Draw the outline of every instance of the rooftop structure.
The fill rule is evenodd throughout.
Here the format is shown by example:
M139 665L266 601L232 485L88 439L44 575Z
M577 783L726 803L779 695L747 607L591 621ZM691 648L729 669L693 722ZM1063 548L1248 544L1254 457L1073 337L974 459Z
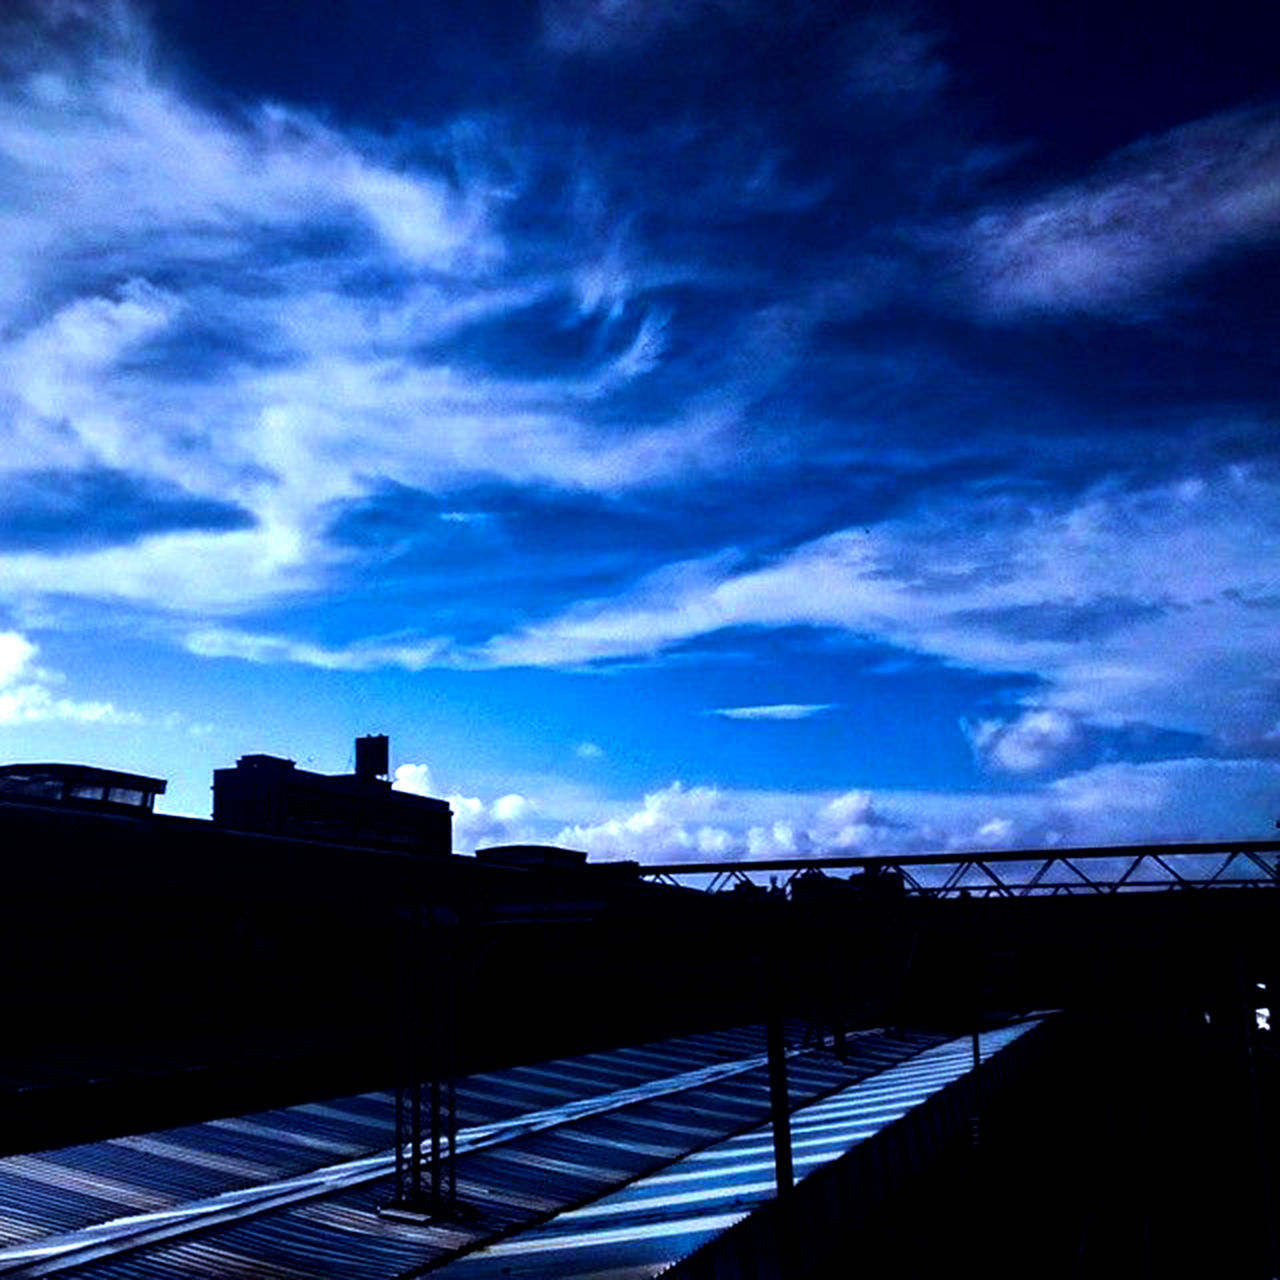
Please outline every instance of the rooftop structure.
M0 766L0 798L44 801L57 804L150 813L153 808L155 796L166 792L166 780L79 764L47 762L43 763L17 763Z
M549 845L531 844L513 844L477 849L475 853L477 860L490 865L532 870L569 870L585 866L587 862L586 852Z
M213 819L217 825L244 831L296 836L312 840L444 855L451 852L451 812L446 801L394 790L388 777L388 746L386 736L378 735L356 739L356 770L353 774L327 775L299 769L293 760L266 754L251 754L240 757L235 768L214 770Z

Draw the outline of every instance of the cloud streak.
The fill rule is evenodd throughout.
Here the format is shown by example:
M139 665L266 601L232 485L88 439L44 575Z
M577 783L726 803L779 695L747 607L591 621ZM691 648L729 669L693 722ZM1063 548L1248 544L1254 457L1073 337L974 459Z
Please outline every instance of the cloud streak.
M365 671L393 668L414 672L447 662L447 647L443 641L401 642L364 641L346 647L328 646L293 640L283 637L255 634L229 628L207 627L188 632L184 640L189 652L205 658L233 658L257 664L289 663L333 671Z
M1258 738L1275 723L1275 693L1264 674L1272 644L1274 576L1255 548L1277 536L1275 479L1267 474L1237 468L1142 490L1103 486L1075 503L1027 508L999 498L939 505L928 517L828 535L758 568L727 568L724 559L675 566L620 599L597 602L486 643L477 656L496 665L578 666L626 657L652 656L730 628L828 627L981 671L1039 674L1051 688L1057 714L1117 723L1145 718L1238 743ZM1017 735L1001 734L1008 762L1034 734L1030 720Z
M1110 160L1092 179L983 213L960 238L968 253L967 272L983 309L995 318L1008 319L1032 313L1122 312L1145 304L1175 280L1222 255L1271 239L1280 229L1280 122L1273 111L1236 111L1199 121L1128 147Z
M732 720L747 721L795 721L811 718L833 708L837 704L774 704L713 709L709 714Z

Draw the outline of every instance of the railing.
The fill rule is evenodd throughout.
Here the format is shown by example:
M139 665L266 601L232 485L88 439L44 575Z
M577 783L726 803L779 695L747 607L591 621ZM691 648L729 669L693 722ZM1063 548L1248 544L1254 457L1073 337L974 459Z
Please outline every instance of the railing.
M911 855L843 856L815 859L779 859L754 861L679 863L643 866L639 874L647 880L711 892L784 893L794 899L807 893L849 893L886 898L1005 898L1220 889L1280 889L1280 841L1245 840L1229 842L1136 845L1005 851L955 852Z

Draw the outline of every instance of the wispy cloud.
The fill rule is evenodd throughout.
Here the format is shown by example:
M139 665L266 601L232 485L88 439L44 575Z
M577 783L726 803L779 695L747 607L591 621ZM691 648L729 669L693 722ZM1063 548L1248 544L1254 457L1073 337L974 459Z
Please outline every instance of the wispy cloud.
M959 239L969 256L966 268L982 307L996 317L1014 317L1028 313L1112 312L1147 303L1172 281L1220 255L1274 236L1280 229L1280 121L1272 110L1226 112L1130 146L1111 159L1092 179L983 213Z
M751 0L544 0L542 7L542 35L546 47L562 55L599 55L637 52L665 33L688 26L713 13L745 12L755 7Z
M299 109L246 103L233 115L196 104L169 75L129 6L55 8L8 33L30 57L6 64L0 77L0 175L8 196L0 216L0 341L2 468L126 475L141 493L165 486L199 509L239 511L239 525L120 539L130 545L58 550L57 581L63 591L166 609L223 610L317 588L351 560L327 541L334 512L388 482L435 492L484 479L615 492L668 479L730 457L732 418L697 417L597 429L595 402L653 371L664 355L663 317L656 311L639 317L629 342L570 377L517 379L501 369L475 371L437 347L479 320L517 312L536 298L571 294L582 259L563 253L538 273L524 266L503 277L507 246L496 224L515 194L474 161L477 132L456 122L410 141L340 130ZM9 597L39 595L51 580L43 548L0 558L0 578Z
M826 703L824 704L776 704L723 708L715 709L708 713L732 720L755 721L791 721L807 719L832 709L836 704Z
M1256 546L1276 536L1280 486L1268 472L1238 467L1143 490L1104 485L1074 502L1029 507L1004 499L957 499L908 518L825 536L762 565L746 568L726 554L670 566L621 595L576 606L548 619L470 646L442 637L371 639L334 647L218 626L193 629L185 645L198 654L360 671L381 667L574 667L656 656L730 628L825 627L969 669L1039 677L1043 691L1012 720L982 722L970 731L985 760L1010 772L1034 772L1072 754L1086 725L1151 724L1213 736L1229 751L1261 749L1276 722L1275 692L1266 675L1280 593ZM775 704L717 709L711 713L739 720L796 719L825 712L832 704Z
M759 568L735 569L721 559L676 566L620 598L589 604L485 644L477 656L494 665L575 665L657 653L730 627L830 627L979 670L1039 675L1047 684L1057 714L1115 723L1135 719L1217 734L1226 742L1257 738L1275 722L1274 693L1265 676L1275 618L1273 573L1255 550L1276 536L1278 485L1269 474L1238 468L1137 491L1105 484L1079 501L1028 508L1003 499L956 500L921 516L826 536ZM1029 740L1036 723L1028 721L1017 735L1002 734L1008 757Z
M190 653L209 658L234 658L255 663L290 663L335 671L365 671L387 668L419 671L431 666L447 664L447 646L441 641L402 642L364 641L346 646L327 646L280 637L250 633L230 628L206 627L190 631L183 642Z
M950 80L950 70L940 51L942 35L912 22L908 12L883 10L852 21L844 34L844 45L848 51L848 89L857 97L880 99L896 109L936 99Z

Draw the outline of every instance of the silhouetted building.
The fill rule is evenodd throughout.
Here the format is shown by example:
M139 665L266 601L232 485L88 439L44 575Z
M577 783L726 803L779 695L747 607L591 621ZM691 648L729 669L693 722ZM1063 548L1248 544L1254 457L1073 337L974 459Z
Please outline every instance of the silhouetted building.
M165 793L166 780L85 765L48 762L0 765L0 798L34 800L77 807L126 812L152 812L156 795Z
M526 870L565 870L583 867L587 862L587 854L582 851L541 844L514 844L489 847L475 850L475 858L484 864Z
M243 831L292 836L313 840L445 856L451 852L451 811L446 801L394 790L387 776L388 748L386 736L378 735L356 739L356 773L330 776L299 769L292 760L265 754L242 755L234 769L215 769L213 787L213 821L220 826Z

